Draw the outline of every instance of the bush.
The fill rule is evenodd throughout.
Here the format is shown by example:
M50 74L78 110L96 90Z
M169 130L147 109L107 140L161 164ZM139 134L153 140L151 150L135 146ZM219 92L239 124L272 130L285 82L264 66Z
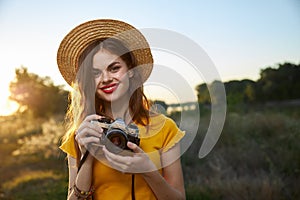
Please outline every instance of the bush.
M283 113L276 111L264 110L266 111L250 111L246 113L228 113L223 131L217 144L210 154L202 160L198 159L197 154L209 121L209 116L205 116L201 121L206 121L206 125L200 126L198 135L192 145L182 157L182 161L185 179L186 189L188 199L193 199L193 195L200 199L296 199L300 198L300 193L297 188L300 182L300 148L299 144L300 138L300 128L299 119L288 113Z

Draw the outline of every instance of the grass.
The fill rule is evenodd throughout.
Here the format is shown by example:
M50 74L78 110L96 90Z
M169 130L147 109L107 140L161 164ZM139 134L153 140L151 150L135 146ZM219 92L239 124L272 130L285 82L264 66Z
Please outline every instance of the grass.
M61 176L54 173L50 171L36 171L32 172L26 172L22 175L14 179L3 184L4 191L9 191L4 195L8 196L5 198L12 199L24 200L39 199L51 200L54 199L64 199L66 196L66 192L67 188Z
M298 107L288 108L262 108L246 108L238 112L234 110L228 112L224 128L220 138L213 150L203 159L198 159L198 152L209 123L209 114L202 115L198 132L192 144L183 155L182 159L187 199L212 200L225 199L262 199L266 200L287 199L300 199L300 193L298 189L300 182L300 144L300 111ZM1 156L0 177L0 199L12 200L17 199L66 199L67 187L67 170L64 156L58 148L60 137L65 133L61 123L62 118L57 116L47 120L27 118L23 116L0 117L0 152ZM185 127L187 134L190 127Z
M67 175L66 166L64 160L64 156L58 149L59 139L64 132L62 124L58 121L61 121L61 117L58 117L48 120L26 118L19 116L1 117L0 140L0 152L1 156L0 179L0 199L10 200L49 199L65 199L67 191Z
M185 175L185 180L188 199L276 199L300 199L300 193L298 189L300 182L300 148L299 143L300 137L299 108L295 107L289 111L288 109L282 112L281 108L275 109L259 110L253 109L246 112L228 112L224 128L218 143L210 154L202 160L196 158L196 153L200 146L202 141L203 135L207 129L208 119L204 119L197 136L190 148L182 157L182 162Z

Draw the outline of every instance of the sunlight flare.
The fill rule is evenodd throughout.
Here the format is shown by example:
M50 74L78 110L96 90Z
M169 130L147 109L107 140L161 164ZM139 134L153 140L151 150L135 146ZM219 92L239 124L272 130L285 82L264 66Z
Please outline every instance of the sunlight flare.
M0 100L0 116L6 116L11 115L17 111L19 107L19 104L15 102L8 99L8 97L4 98L1 94L2 98Z

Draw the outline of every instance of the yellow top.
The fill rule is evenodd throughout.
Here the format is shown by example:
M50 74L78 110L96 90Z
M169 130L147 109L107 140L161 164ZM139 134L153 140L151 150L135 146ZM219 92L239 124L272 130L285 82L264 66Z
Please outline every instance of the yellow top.
M139 126L140 147L145 151L157 167L162 175L160 157L161 152L164 152L180 141L184 134L176 125L173 120L163 115L159 115L151 117L148 127ZM95 188L94 199L131 199L131 174L125 174L118 171L97 160L95 160L93 168L93 185ZM137 174L135 176L135 196L137 200L141 199L146 200L156 199L154 194L141 175ZM64 152L75 158L77 157L75 145L74 135L69 136L60 147Z

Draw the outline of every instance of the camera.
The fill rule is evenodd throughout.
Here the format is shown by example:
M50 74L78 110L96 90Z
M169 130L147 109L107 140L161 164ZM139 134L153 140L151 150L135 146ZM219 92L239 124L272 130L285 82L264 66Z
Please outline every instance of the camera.
M127 147L127 142L129 141L136 144L137 145L139 145L140 141L139 136L138 138L139 132L138 127L134 124L132 123L128 125L120 118L118 118L114 121L107 118L100 118L102 119L92 120L91 123L99 125L103 130L103 134L101 140L101 144L105 145L106 148L111 152L115 153L119 153L123 151L124 150L132 150Z

